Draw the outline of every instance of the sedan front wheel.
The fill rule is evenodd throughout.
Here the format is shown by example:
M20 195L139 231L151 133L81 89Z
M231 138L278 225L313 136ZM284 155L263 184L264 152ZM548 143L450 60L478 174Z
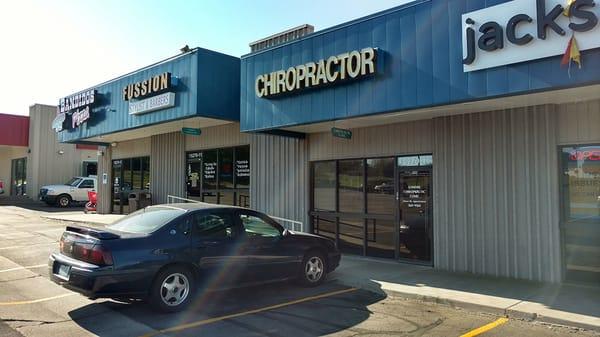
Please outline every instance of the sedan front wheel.
M325 260L323 256L320 252L312 251L305 255L302 264L302 268L301 273L300 280L303 285L311 287L316 286L320 284L324 281L326 274L326 265Z
M165 312L175 312L183 310L190 303L194 288L194 279L192 273L184 267L174 266L166 269L159 273L154 282L151 290L150 299L155 308Z

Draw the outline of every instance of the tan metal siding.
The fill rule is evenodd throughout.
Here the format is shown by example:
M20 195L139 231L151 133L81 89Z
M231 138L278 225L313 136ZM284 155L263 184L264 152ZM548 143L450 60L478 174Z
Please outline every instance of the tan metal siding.
M334 137L328 132L324 132L309 135L310 161L320 160L365 157L388 156L403 154L422 153L431 153L433 149L432 124L431 120L423 120L418 121L363 128L352 129L353 134L350 140Z
M434 267L454 271L464 271L508 277L557 282L561 279L559 224L557 141L557 116L554 105L532 107L439 118L434 120Z
M559 133L559 144L575 144L600 143L600 100L587 101L567 104L562 104L558 106L558 115L560 128L558 129Z
M150 187L153 197L153 203L167 203L167 195L172 195L185 197L186 193L185 182L186 182L185 169L185 138L181 132L174 132L172 133L157 135L151 137L150 172L151 178Z
M185 135L186 147L186 151L193 151L197 150L218 148L225 147L230 147L240 145L246 145L250 143L250 135L246 133L241 133L239 123L233 123L229 124L211 127L202 129L202 134L198 136Z
M145 138L137 139L128 141L118 142L116 147L113 147L113 159L124 159L138 157L149 156L151 151L151 141L149 136Z
M278 136L254 134L250 136L251 176L250 191L251 207L271 215L297 221L303 221L305 231L308 227L308 161L307 145L305 140Z
M71 177L81 175L82 171L82 161L85 160L97 161L97 151L85 150L77 150L74 144L59 143L57 133L51 129L52 122L56 115L56 107L47 105L35 104L29 108L30 115L29 144L30 152L27 156L27 177L28 179L27 190L28 195L33 199L37 199L40 187L44 185L59 184L68 181ZM62 150L62 154L58 153Z

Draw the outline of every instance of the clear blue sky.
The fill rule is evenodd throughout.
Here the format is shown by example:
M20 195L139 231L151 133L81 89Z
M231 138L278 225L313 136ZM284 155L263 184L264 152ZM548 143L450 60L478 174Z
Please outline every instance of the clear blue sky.
M2 48L0 55L0 91L2 95L0 113L28 114L28 106L34 103L56 104L59 98L178 53L179 48L186 44L192 47L198 46L237 56L249 53L248 43L304 23L312 24L319 30L411 1L405 0L315 0L293 1L258 0L173 0L169 1L147 0L106 0L102 1L82 0L21 0L3 3L0 15L0 44Z

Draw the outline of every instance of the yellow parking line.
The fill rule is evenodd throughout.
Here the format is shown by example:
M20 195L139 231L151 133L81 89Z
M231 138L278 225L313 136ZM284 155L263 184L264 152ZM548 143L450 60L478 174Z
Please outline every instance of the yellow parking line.
M150 337L165 333L176 332L212 323L237 317L244 316L280 308L292 305L315 300L333 296L359 290L356 288L350 288L341 290L303 298L270 306L238 313L203 320L180 325L142 335L141 337Z
M461 337L472 337L477 336L496 327L505 323L508 321L508 318L504 317L500 318L495 321L480 327L460 336Z
M31 304L43 302L65 297L75 295L75 293L66 293L68 294L64 294L45 298L33 300L20 301L4 302L0 302L0 306L22 305L27 304Z
M0 270L0 274L1 273L20 270L25 269L30 269L39 268L47 266L47 264L39 264L41 265L28 266L24 266L18 267L2 270Z

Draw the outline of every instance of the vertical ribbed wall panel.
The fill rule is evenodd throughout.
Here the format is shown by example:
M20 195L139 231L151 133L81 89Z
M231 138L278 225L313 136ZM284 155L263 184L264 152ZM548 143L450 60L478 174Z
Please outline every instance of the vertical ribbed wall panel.
M250 139L251 171L250 198L252 208L266 213L270 215L303 222L305 231L308 230L308 154L306 140L268 135L253 134Z
M600 100L586 101L562 104L558 106L558 118L560 127L558 131L559 133L559 144L569 145L576 144L600 143Z
M239 123L230 123L227 124L203 128L201 136L186 135L186 151L192 151L236 146L249 144L250 135L247 133L241 133L240 130Z
M438 118L434 119L434 262L436 268L454 271L463 271L507 277L556 282L560 281L561 273L559 226L558 172L557 151L557 115L554 106L537 106L507 110Z
M186 191L185 184L186 180L185 171L185 137L180 131L171 133L152 136L151 141L150 169L151 173L150 189L153 195L153 204L167 203L167 195L172 195L182 197L186 197Z
M112 189L113 185L112 184L113 180L112 173L112 149L109 145L108 147L99 147L99 151L102 151L102 156L98 156L98 166L97 171L98 175L97 206L97 214L110 214L110 208ZM107 184L103 184L102 181L103 174L107 174Z
M351 158L357 158L387 156L422 153L431 153L433 149L432 120L415 121L370 127L352 129L352 139L344 139L335 137L329 132L310 134L309 151L310 161Z

